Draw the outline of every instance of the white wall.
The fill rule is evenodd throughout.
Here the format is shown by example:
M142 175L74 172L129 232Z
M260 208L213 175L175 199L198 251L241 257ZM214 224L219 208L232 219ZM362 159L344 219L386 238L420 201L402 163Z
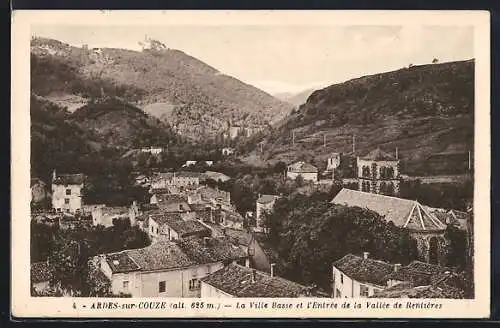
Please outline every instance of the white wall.
M226 293L204 282L202 282L201 287L201 298L232 298L233 296Z
M69 212L74 213L78 209L82 209L82 196L81 191L83 187L83 184L79 185L70 185L66 186L62 185L52 184L52 207L55 209L60 209L65 212L69 210ZM66 195L66 191L67 189L71 191L71 195ZM69 199L69 204L65 204L65 199Z
M337 289L341 293L340 298L353 298L366 297L361 295L361 285L367 286L368 290L368 297L374 295L376 290L377 291L384 289L384 286L378 286L371 284L365 283L361 283L349 277L339 270L333 266L333 272L332 270L334 284L333 287L333 296L337 298ZM343 284L342 282L342 278L343 276Z

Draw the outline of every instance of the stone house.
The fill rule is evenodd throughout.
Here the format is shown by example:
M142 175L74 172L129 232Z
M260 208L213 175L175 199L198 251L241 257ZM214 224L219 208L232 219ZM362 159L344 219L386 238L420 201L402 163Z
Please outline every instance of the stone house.
M318 168L310 164L300 161L287 166L287 178L294 180L300 175L305 181L311 181L315 183L318 181Z
M393 156L379 149L375 149L367 155L362 157L357 157L357 174L359 182L358 188L361 191L394 196L399 194L400 175L399 166L399 160Z
M130 220L129 216L130 212L129 208L124 206L118 207L111 207L103 206L101 207L95 207L92 211L92 221L94 226L101 225L105 227L109 227L113 226L113 220L118 219L125 219Z
M382 216L385 221L391 221L397 226L409 230L410 234L416 241L419 255L429 263L438 264L444 262L444 246L446 241L444 237L446 225L417 201L358 191L343 188L330 203L348 206L366 208L375 212Z
M209 238L203 239L190 238L174 242L166 240L162 240L147 247L139 249L122 251L117 253L99 255L99 267L111 282L111 287L113 294L128 294L135 297L200 297L200 279L234 261L238 261L248 264L247 255L243 250L224 239Z
M164 213L160 214L154 214L149 216L147 226L147 232L152 242L155 242L161 239L174 240L182 238L186 238L191 236L208 237L210 236L210 229L198 221L190 219L183 219L179 213Z
M83 174L65 174L57 175L54 169L52 181L52 206L56 211L60 211L74 213L81 210L83 205L82 196L83 196L82 191L84 187L85 177Z
M154 189L169 188L167 187L171 186L186 188L190 188L197 187L200 183L200 179L201 173L197 172L184 172L175 172L159 173L155 175L152 179L151 184L151 188Z

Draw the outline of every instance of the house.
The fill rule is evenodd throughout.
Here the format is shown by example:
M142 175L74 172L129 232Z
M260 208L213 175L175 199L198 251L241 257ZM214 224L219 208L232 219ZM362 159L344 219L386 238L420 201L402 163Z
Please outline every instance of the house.
M60 211L74 213L81 210L83 202L82 201L82 191L84 187L85 177L83 174L66 174L56 175L56 170L53 171L52 186L52 206L55 210Z
M310 164L300 161L295 163L288 166L287 169L287 178L294 180L300 175L304 180L308 181L317 182L318 180L318 168Z
M117 295L122 294L128 294L134 297L200 297L200 279L211 273L221 269L233 261L245 261L247 254L240 248L223 239L209 238L202 239L188 238L187 240L169 241L164 239L142 249L127 250L115 253L99 255L99 267L111 282L112 293Z
M183 196L179 195L171 194L160 194L156 193L151 196L150 200L150 204L155 205L164 212L190 212L191 210L187 202L187 198Z
M399 194L400 175L399 166L399 160L393 156L377 148L365 156L361 157L357 157L357 174L359 182L358 187L360 191L375 193L393 196Z
M53 275L53 271L47 261L37 262L31 264L30 272L30 276L32 289L36 293L42 293L50 288L50 281Z
M166 188L172 186L186 188L196 187L199 185L201 173L197 172L184 172L175 172L159 173L154 176L151 182L151 189Z
M275 202L279 197L280 196L275 195L259 195L259 197L256 202L256 223L255 225L257 230L263 230L263 221L262 217L263 213L270 212L272 212Z
M188 160L185 162L186 163L181 166L184 167L188 167L193 166L197 164L197 161L192 160Z
M226 147L222 149L222 154L223 156L227 156L231 155L235 153L235 149L230 147Z
M400 298L433 299L461 299L465 298L464 292L462 289L446 285L432 285L412 287L407 283L402 283L385 289L378 292L370 298L392 298L390 299Z
M385 289L387 286L387 275L394 271L394 266L385 262L369 258L369 253L365 252L362 257L352 254L348 254L333 263L332 267L333 287L334 298L360 298L372 296L378 291Z
M229 192L224 191L206 186L202 186L192 191L188 192L187 197L188 204L192 204L207 205L213 208L220 208L229 211L235 211L231 203L231 196Z
M104 206L100 207L93 208L92 215L92 222L94 226L101 225L105 227L110 227L114 225L113 221L116 219L125 219L130 220L129 216L130 214L130 210L127 206L115 207L111 207Z
M181 214L177 213L164 213L160 214L149 215L148 220L148 234L151 240L154 242L164 237L169 240L174 240L191 236L208 237L210 236L210 229L198 221L190 219L186 220L182 219Z
M391 221L397 226L409 230L410 234L417 242L417 247L420 255L429 263L439 264L443 261L445 240L444 235L447 226L417 201L353 190L343 188L335 197L331 202L333 204L365 208L373 211L377 213L387 221Z
M39 203L49 198L50 196L46 183L41 180L37 178L31 178L30 181L31 197L30 202L33 203Z
M310 288L277 276L241 265L233 263L201 279L201 298L295 298L308 296L312 297Z

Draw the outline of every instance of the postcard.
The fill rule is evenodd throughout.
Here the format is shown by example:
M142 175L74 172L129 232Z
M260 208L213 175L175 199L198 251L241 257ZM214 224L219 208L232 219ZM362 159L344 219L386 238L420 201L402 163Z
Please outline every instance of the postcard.
M487 318L490 310L490 12L480 11L60 11L14 11L12 22L12 276L12 317L75 318Z

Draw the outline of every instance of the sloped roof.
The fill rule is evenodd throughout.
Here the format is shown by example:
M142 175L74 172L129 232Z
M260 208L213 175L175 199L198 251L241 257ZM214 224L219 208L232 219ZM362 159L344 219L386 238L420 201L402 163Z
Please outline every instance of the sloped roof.
M199 178L202 174L199 172L179 171L181 172L175 172L175 177L186 178Z
M469 214L468 213L456 210L450 210L448 211L440 209L431 209L430 212L438 218L442 222L449 225L453 225L457 227L462 230L467 230L467 222L469 218Z
M247 232L248 231L238 229L230 228L222 228L222 233L227 236L230 240L239 245L246 246L248 246L253 239L254 239L251 233Z
M290 169L294 172L303 173L316 173L318 172L318 168L310 164L300 161L287 166Z
M387 277L394 269L393 265L383 261L367 258L368 259L352 254L347 254L342 258L334 262L334 266L339 270L349 277L361 283L369 283L381 286L385 286L387 282Z
M84 183L85 179L85 175L83 174L58 174L56 178L52 183L54 184L61 185L79 185Z
M234 245L228 238L224 237L215 238L213 237L209 237L201 238L196 236L190 237L177 240L175 241L183 251L195 262L199 264L211 263L229 261L241 259L247 257L246 252L239 246Z
M385 289L375 293L375 295L370 298L413 298L424 299L435 298L456 299L460 299L464 298L464 291L454 287L448 286L444 287L431 285L414 287L407 283L402 283Z
M222 291L235 297L246 297L291 298L305 296L309 288L281 277L272 277L264 272L255 270L255 280L252 282L253 269L233 263L201 279L204 282Z
M360 157L362 159L377 161L397 161L397 159L392 155L381 150L381 149L378 148L371 151L371 152L364 156Z
M356 207L366 208L375 212L384 217L386 221L392 221L396 226L417 231L428 231L445 230L446 226L420 204L416 201L383 195L359 191L343 188L335 197L331 202L335 204Z
M31 264L30 272L31 282L33 283L37 283L49 281L52 278L53 272L50 266L47 262L43 261L45 262L36 262Z
M129 256L139 265L141 271L148 271L166 269L171 269L184 267L194 265L194 261L179 248L176 244L166 240L160 240L147 247L128 251Z
M157 222L160 226L167 225L181 236L189 235L202 232L207 232L208 234L210 230L205 226L199 222L195 220L183 220L179 214L175 213L167 213L159 215L154 215L151 219Z
M428 285L436 282L440 280L446 276L446 274L452 272L451 268L446 267L423 262L419 261L413 261L408 265L399 269L398 271L391 273L388 277L388 279L397 280L407 282L411 282L412 286L417 286Z

